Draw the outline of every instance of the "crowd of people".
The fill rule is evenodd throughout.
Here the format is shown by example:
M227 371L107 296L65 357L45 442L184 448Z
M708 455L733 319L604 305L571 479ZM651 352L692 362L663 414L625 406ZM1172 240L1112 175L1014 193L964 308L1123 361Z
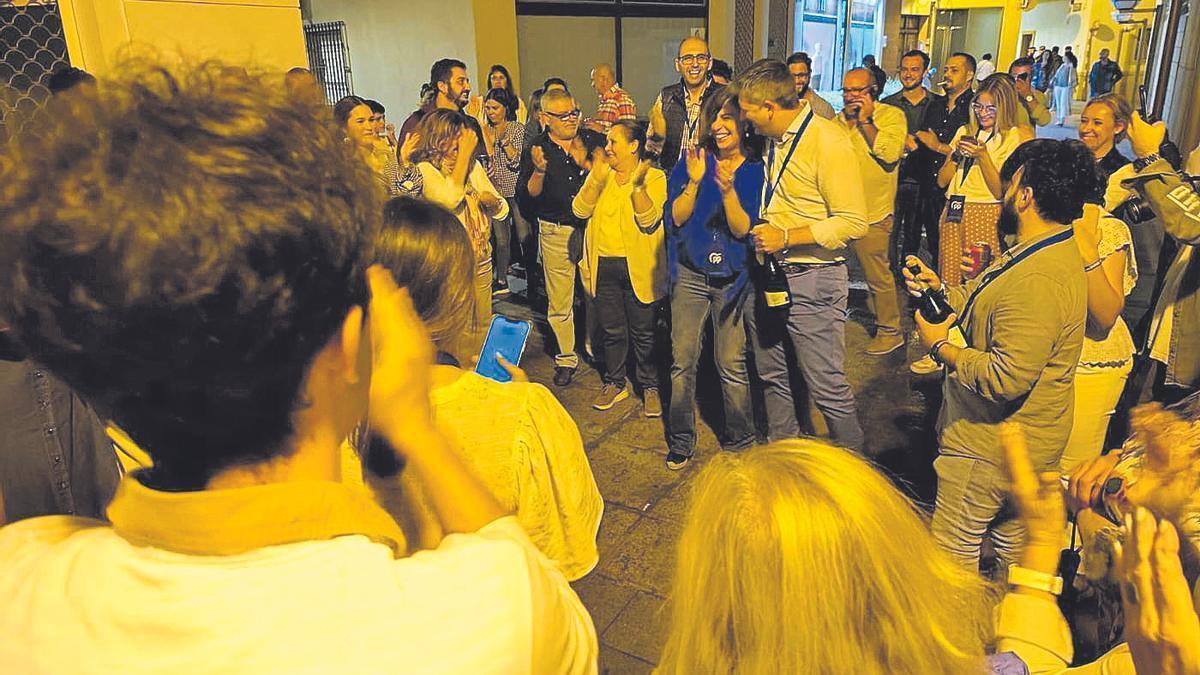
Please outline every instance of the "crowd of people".
M176 67L130 62L119 77L98 82L76 69L56 74L53 98L0 153L0 395L8 430L0 447L0 665L15 672L350 671L596 673L597 630L570 584L595 568L603 503L576 424L551 392L505 361L508 383L472 371L498 299L523 275L529 303L544 295L558 387L570 387L585 355L602 377L592 407L608 411L638 390L646 417L665 417L666 467L683 470L697 453L697 371L708 333L724 406L718 452L695 477L677 558L660 673L921 673L1200 673L1200 627L1191 587L1200 533L1200 258L1200 197L1172 159L1166 134L1109 91L1085 104L1076 141L1037 139L1036 128L1051 122L1041 53L983 77L972 54L948 56L935 91L927 86L931 59L915 49L900 59L898 93L882 97L888 76L873 60L844 73L838 109L812 89L812 61L803 52L731 73L700 37L685 38L674 61L680 80L664 87L644 118L607 63L592 69L595 113L587 117L566 81L551 77L525 104L503 64L489 69L487 93L475 96L463 61L437 60L416 109L396 131L379 102L350 95L330 106L309 72L255 73L214 62ZM874 466L845 366L850 255L861 262L876 330L862 357L878 358L907 347L904 306L911 305L919 347L912 373L942 379L932 518ZM1083 562L1086 576L1108 580L1120 597L1126 640L1079 658L1070 636L1075 534L1098 553ZM1131 330L1120 317L1138 274L1130 227L1146 211L1159 218L1171 244L1144 329ZM1132 433L1109 443L1112 418L1129 417ZM999 568L983 564L988 540Z

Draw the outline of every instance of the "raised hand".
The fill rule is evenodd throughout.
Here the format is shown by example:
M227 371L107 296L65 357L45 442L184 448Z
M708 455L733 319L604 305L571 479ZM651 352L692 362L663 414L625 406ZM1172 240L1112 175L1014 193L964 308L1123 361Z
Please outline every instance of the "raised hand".
M420 141L420 134L413 132L406 137L399 150L399 159L402 166L409 166L412 162L412 157Z
M1179 522L1190 501L1200 490L1200 448L1192 425L1155 402L1134 408L1130 415L1133 432L1142 440L1145 450L1146 462L1136 481L1129 486L1124 495L1130 503L1148 508L1157 514Z
M718 162L717 166L716 181L718 188L723 195L730 193L734 188L734 178L736 169L731 162Z
M483 106L483 96L473 96L470 100L465 110L466 114L472 117L479 117Z
M459 161L469 161L474 155L479 142L479 137L471 128L464 128L460 133L458 142L459 150Z
M873 116L875 109L875 103L870 95L864 94L859 101L857 112L857 118L860 123Z
M1097 204L1084 204L1082 216L1073 223L1074 236L1079 250L1085 264L1089 264L1099 258L1098 248L1100 239L1099 227L1100 208Z
M603 149L598 148L593 151L589 177L602 187L605 184L611 175L611 166L608 161L607 156Z
M1138 675L1200 675L1200 620L1193 605L1191 591L1181 565L1179 535L1172 523L1165 519L1160 521L1148 510L1140 507L1125 518L1126 539L1124 544L1114 543L1125 615L1125 635Z
M1139 112L1135 111L1128 129L1129 138L1134 152L1139 158L1158 153L1166 135L1166 127L1162 121L1158 121L1151 124L1146 122Z
M367 274L371 297L368 314L373 363L369 396L369 425L386 437L395 449L405 448L403 440L415 430L429 429L433 424L430 390L434 348L426 328L417 312L407 291L398 287L390 272L377 264L368 269Z
M649 159L640 161L631 174L631 183L634 188L639 188L644 186L648 171L651 167Z
M695 184L699 184L703 179L706 172L707 166L706 158L704 152L701 148L695 147L686 151L685 156L686 169L689 182Z
M534 168L539 172L545 172L547 168L547 161L544 149L538 145L531 146L531 158Z

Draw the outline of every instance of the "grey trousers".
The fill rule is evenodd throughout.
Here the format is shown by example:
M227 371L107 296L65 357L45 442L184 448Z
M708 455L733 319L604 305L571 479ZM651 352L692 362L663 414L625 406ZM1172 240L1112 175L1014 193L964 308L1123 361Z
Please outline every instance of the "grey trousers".
M763 383L768 426L768 440L773 441L798 437L800 433L791 386L786 351L789 342L813 402L824 418L835 441L851 449L862 450L865 436L858 420L855 399L845 373L844 325L847 319L848 273L845 264L807 268L787 274L793 302L785 314L771 312L760 306L755 292L754 311L748 311L746 316L758 374Z

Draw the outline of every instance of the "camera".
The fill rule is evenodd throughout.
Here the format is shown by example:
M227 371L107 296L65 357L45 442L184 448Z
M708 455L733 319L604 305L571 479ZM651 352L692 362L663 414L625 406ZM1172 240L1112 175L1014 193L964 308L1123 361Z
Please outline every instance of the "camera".
M1156 215L1145 198L1135 194L1112 210L1112 215L1131 226L1144 223L1156 217ZM1193 191L1200 195L1200 175L1189 175L1180 173L1180 177Z
M1112 215L1131 226L1144 223L1156 217L1148 202L1142 197L1135 195L1123 202L1113 210Z

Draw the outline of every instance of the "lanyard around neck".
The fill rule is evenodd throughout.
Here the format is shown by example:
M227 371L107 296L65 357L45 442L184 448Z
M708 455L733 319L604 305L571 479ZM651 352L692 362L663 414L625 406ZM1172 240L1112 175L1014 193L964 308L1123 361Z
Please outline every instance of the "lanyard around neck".
M788 165L799 143L815 113L810 112L808 116L797 131L781 164L780 170L773 181L769 180L774 170L775 144L771 143L768 154L768 181L762 207L764 211L769 205L784 176Z
M1074 232L1072 228L1068 228L1063 231L1037 242L1016 254L1013 258L1003 265L989 270L980 278L980 282L968 298L954 326L962 327L972 311L975 301L985 288L1007 271L1037 252L1055 244L1067 241L1073 237Z

